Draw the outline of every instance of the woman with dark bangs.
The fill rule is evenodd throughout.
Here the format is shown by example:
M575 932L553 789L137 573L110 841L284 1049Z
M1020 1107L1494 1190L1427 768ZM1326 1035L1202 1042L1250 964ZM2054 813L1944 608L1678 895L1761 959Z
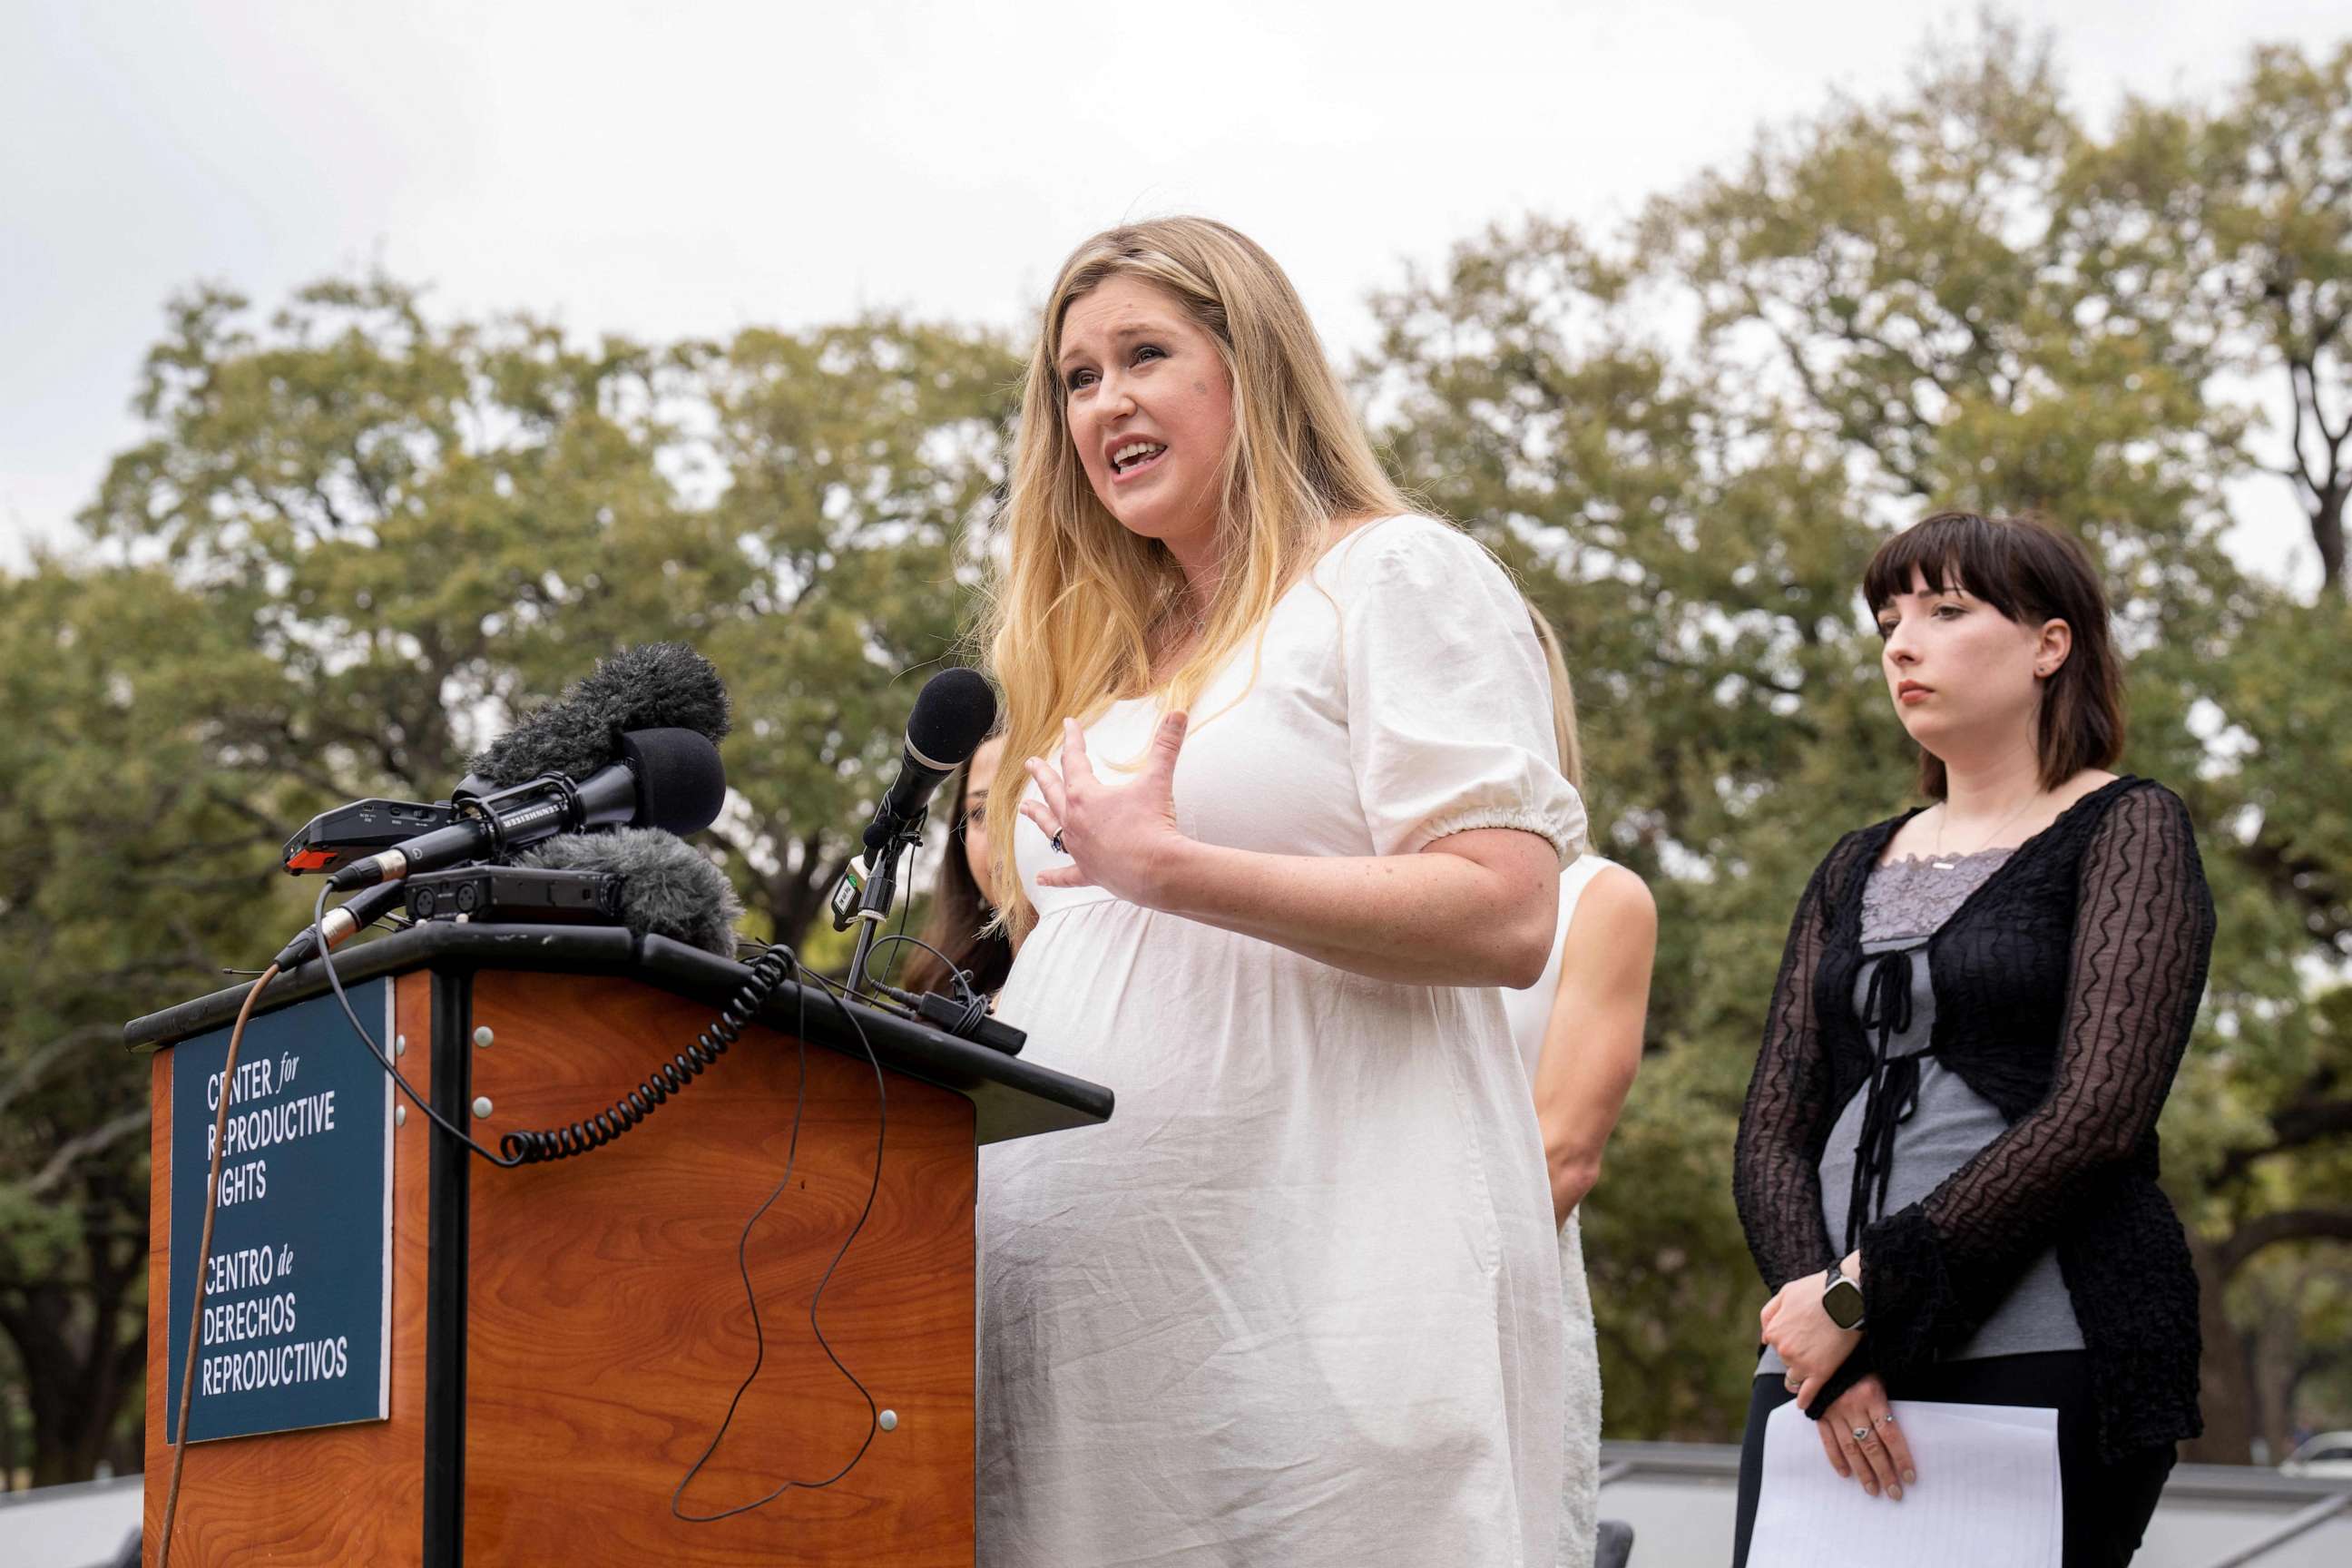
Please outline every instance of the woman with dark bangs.
M2079 543L2031 521L1946 511L1889 540L1866 568L1864 592L1884 638L1883 670L1897 716L1920 748L1920 790L1936 804L1846 834L1814 871L1796 911L1738 1132L1735 1194L1751 1251L1773 1296L1759 1316L1764 1343L1743 1450L1736 1560L1744 1563L1759 1503L1765 1417L1793 1397L1815 1421L1829 1465L1895 1507L1915 1484L1934 1485L1933 1455L1912 1450L1889 1408L1889 1398L2056 1407L2066 1565L2126 1563L2137 1548L2182 1438L2197 1434L2198 1292L2181 1226L2158 1185L2157 1123L2202 994L2215 919L2186 808L2160 784L2106 771L2123 749L2122 681L2102 589Z
M987 738L969 761L947 779L942 791L955 805L946 853L932 891L921 942L908 967L903 984L909 991L955 993L958 971L974 991L985 996L1002 988L1010 966L1013 951L1000 926L990 888L992 845L988 815L989 790L1004 745L1002 735Z

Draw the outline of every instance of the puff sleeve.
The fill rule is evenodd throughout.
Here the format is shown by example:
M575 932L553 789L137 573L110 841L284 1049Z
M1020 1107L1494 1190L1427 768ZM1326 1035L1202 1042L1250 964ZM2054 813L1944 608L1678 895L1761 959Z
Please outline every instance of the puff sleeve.
M1580 795L1559 771L1547 668L1523 601L1497 562L1466 535L1432 519L1404 516L1372 527L1340 547L1341 647L1351 765L1360 805L1377 854L1412 854L1451 833L1505 827L1537 834L1551 843L1564 866L1586 848L1586 816Z

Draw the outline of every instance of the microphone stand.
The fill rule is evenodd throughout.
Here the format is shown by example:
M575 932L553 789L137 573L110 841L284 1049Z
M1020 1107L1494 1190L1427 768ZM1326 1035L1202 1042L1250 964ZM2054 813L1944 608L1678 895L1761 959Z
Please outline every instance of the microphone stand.
M854 916L858 928L847 976L847 989L853 995L873 995L866 973L868 954L877 931L887 921L896 895L900 857L920 844L927 826L928 811L915 813L877 854L877 860L861 890Z

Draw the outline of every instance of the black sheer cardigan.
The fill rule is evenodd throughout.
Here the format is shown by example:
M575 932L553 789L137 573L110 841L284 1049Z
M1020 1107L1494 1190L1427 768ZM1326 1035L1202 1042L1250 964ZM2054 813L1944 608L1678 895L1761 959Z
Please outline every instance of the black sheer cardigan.
M1863 1374L1896 1375L1958 1348L1993 1311L2042 1250L2054 1245L2089 1360L2100 1449L2108 1458L2198 1434L2198 1289L2181 1224L2158 1186L2158 1119L2189 1037L2206 980L2215 918L2186 807L2154 782L2124 776L2081 798L2005 861L1928 941L1936 1011L1930 1050L1999 1110L2009 1127L1921 1201L1876 1220L1862 1232L1864 1338L1807 1411L1814 1417ZM1844 836L1813 873L1796 911L1738 1134L1734 1192L1750 1250L1770 1291L1841 1258L1824 1226L1817 1164L1842 1107L1870 1076L1873 1056L1854 1011L1864 884L1892 835L1914 812Z

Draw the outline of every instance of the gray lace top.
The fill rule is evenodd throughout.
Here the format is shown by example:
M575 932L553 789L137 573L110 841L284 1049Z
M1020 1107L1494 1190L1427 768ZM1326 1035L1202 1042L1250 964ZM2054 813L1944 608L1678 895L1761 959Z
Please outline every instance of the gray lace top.
M1876 1126L1865 1089L1857 1089L1843 1107L1818 1164L1823 1217L1830 1237L1850 1250L1863 1225L1919 1201L2007 1128L2000 1110L1943 1064L1927 1056L1916 1061L1916 1099L1899 1089L1884 1097ZM1936 1006L1927 942L2013 852L1999 847L1944 861L1909 858L1873 868L1864 889L1861 938L1864 957L1853 1004L1873 1041L1885 1032L1888 1059L1918 1057L1931 1043ZM2004 1301L1970 1338L1947 1358L1955 1360L2084 1348L2053 1249L2046 1249L2027 1268ZM1893 952L1908 954L1908 1009L1882 993L1899 968L1878 960ZM1757 1375L1781 1376L1787 1369L1776 1352L1764 1351ZM1867 1209L1849 1231L1848 1215L1858 1191Z

